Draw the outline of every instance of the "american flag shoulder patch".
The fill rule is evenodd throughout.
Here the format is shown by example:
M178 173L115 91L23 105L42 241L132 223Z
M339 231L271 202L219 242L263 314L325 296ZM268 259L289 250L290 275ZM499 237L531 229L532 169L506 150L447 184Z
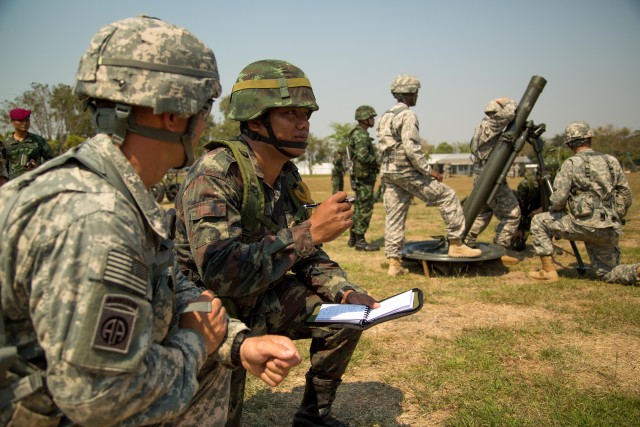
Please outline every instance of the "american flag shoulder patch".
M123 288L133 293L142 297L147 296L147 291L149 276L148 267L140 261L123 251L116 249L110 249L107 259L103 275L103 281L108 284L114 285Z

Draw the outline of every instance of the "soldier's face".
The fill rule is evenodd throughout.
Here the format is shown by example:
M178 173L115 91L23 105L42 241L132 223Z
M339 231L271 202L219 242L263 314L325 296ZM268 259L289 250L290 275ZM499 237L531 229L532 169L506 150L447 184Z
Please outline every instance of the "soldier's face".
M271 125L277 139L285 141L298 142L302 145L307 142L310 126L309 119L312 112L305 108L293 107L288 108L275 108L269 111L269 117ZM287 152L294 154L301 155L305 153L305 148L296 149L290 148L286 148Z
M12 120L12 123L15 129L19 131L25 132L29 130L30 124L30 120L31 119L27 118L26 119L18 120Z

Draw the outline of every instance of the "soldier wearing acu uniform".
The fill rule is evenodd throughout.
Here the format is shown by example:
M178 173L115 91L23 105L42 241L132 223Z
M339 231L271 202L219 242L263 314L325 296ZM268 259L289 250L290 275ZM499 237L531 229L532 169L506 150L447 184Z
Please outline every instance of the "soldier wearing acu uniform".
M379 122L377 132L381 154L381 180L385 188L383 197L386 212L385 231L385 254L389 261L388 275L393 276L409 273L407 269L401 266L400 259L404 241L405 225L412 196L418 197L430 206L437 206L446 225L449 245L448 257L478 257L483 252L479 249L472 249L461 242L465 226L464 214L459 200L453 189L442 183L442 176L429 165L420 142L418 120L417 115L409 108L416 105L420 82L415 76L404 74L395 78L391 86L391 93L398 102L382 116Z
M563 163L554 180L549 211L535 215L532 221L531 228L534 250L541 257L542 270L529 272L529 277L539 281L554 282L559 280L552 258L554 251L552 238L576 241L583 241L591 262L591 267L598 279L608 282L630 285L637 284L640 271L640 263L629 265L619 265L621 253L618 241L624 217L632 202L632 194L626 177L615 157L593 151L591 147L593 132L586 122L573 122L565 128L565 143L575 154Z
M355 184L356 198L354 205L353 225L350 232L350 239L353 238L355 249L359 251L375 251L380 249L368 243L365 238L373 212L374 202L374 188L379 167L376 151L367 130L374 126L376 113L372 106L364 105L356 109L355 115L358 125L350 132L348 149L352 160L352 173Z
M302 204L312 201L292 159L304 154L309 133L309 116L318 109L310 81L301 69L283 60L262 60L250 64L241 71L231 93L229 117L240 122L241 135L233 140L212 141L207 147L210 151L203 155L189 171L176 198L177 221L175 242L183 272L222 298L228 311L256 331L282 334L294 339L311 339L310 351L311 367L307 373L303 400L294 418L294 426L342 426L346 425L331 415L332 402L361 334L359 330L310 327L305 321L316 304L321 302L364 304L374 308L380 305L363 290L349 281L345 272L323 250L320 244L336 239L352 225L352 211L345 192L336 192L310 213ZM245 380L242 372L234 371L228 425L240 425Z
M9 167L9 171L11 178L15 178L21 175L25 172L33 169L48 160L53 158L54 154L49 144L39 135L29 132L31 111L26 109L17 108L10 111L10 118L15 130L11 135L4 143Z
M0 285L1 298L0 425L47 427L76 424L89 426L186 425L224 425L227 412L231 368L242 366L274 386L301 360L292 342L284 337L247 337L248 327L228 317L219 299L188 281L177 268L164 214L148 190L168 169L192 163L193 148L203 131L213 98L221 92L214 53L187 30L154 18L138 17L114 22L98 30L80 62L74 90L93 111L98 134L72 150L6 184L0 192Z
M505 180L499 184L495 197L490 204L485 204L480 210L466 237L466 244L471 245L476 242L477 237L489 224L494 214L498 220L495 232L494 243L505 248L510 248L511 242L520 222L520 210L518 201ZM490 101L485 108L485 116L477 128L471 140L471 152L474 162L474 186L480 177L485 164L494 150L505 127L514 119L517 106L516 102L507 98L498 98ZM500 257L505 265L514 265L519 262L517 258L507 255Z

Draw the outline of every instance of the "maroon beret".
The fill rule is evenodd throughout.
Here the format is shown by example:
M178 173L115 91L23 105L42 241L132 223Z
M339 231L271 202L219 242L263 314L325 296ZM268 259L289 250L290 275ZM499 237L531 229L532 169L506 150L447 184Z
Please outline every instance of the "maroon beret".
M23 120L29 118L31 114L31 110L24 109L20 108L16 108L16 109L11 110L9 114L11 120Z

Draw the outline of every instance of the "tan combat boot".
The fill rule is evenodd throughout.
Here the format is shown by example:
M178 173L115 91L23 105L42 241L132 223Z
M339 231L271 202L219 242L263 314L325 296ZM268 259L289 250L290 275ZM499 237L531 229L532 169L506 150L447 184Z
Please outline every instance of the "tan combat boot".
M473 258L478 257L482 255L482 249L473 249L462 243L461 239L451 239L448 252L448 256L452 258Z
M401 263L399 258L390 258L388 259L389 263L388 276L392 276L393 277L401 275L405 275L409 273L409 269L402 267Z
M520 260L517 258L509 255L509 251L508 248L506 254L501 257L501 259L502 263L506 266L514 266L518 264Z
M550 283L556 282L560 279L555 269L552 256L541 256L540 259L541 259L542 269L537 271L532 271L528 273L528 276L533 279Z

